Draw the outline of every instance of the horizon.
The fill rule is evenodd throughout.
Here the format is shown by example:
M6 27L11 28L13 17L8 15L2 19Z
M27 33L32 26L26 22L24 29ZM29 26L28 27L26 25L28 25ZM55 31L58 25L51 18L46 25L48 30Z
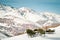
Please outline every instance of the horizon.
M50 12L58 14L60 14L60 0L24 0L26 1L22 0L0 0L0 4L2 4L16 8L18 8L25 7L30 8L38 12Z

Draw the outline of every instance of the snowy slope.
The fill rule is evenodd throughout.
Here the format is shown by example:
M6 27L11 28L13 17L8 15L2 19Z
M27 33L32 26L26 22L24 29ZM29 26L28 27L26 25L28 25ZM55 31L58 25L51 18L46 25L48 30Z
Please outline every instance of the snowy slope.
M44 20L44 18L36 13L35 11L32 11L32 9L28 9L28 8L23 7L19 9L20 14L22 14L25 19L30 21L35 22L39 20Z
M24 34L22 35L21 35L9 38L5 39L1 39L4 40L48 40L50 39L46 39L44 38L39 36L39 37L30 38L26 35L28 34Z

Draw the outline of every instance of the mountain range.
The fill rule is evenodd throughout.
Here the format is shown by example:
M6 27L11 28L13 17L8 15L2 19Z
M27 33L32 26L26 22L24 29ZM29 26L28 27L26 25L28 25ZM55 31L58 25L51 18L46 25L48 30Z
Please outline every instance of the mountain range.
M20 8L16 8L4 5L0 5L0 29L1 33L6 34L12 36L20 35L21 34L25 33L26 29L32 29L41 28L45 29L46 27L51 28L56 27L60 25L60 15L56 14L57 13L47 12L36 12L35 10L25 7Z

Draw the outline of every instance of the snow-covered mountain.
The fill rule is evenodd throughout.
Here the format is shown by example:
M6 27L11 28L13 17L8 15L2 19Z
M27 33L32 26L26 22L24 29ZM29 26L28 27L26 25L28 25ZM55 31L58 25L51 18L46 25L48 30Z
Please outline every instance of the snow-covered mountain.
M33 29L37 28L41 27L39 28L47 26L52 26L52 27L57 24L58 24L60 25L60 15L55 14L53 13L45 12L39 13L29 8L24 7L20 8L16 8L8 6L2 5L0 5L0 31L5 33L6 34L11 35L9 36L13 36L25 33L26 29ZM54 24L55 25L53 25L53 24ZM57 25L57 26L58 26L59 25Z

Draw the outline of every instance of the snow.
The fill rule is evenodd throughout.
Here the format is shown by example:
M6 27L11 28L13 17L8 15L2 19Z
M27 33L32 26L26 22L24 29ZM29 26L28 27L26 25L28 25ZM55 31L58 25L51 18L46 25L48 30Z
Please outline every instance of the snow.
M0 31L0 39L7 38L7 36L6 36L2 33Z
M33 21L31 22L35 22L39 20L40 18L40 16L29 13L30 14L26 14L25 18L28 20Z
M50 39L46 39L43 37L39 37L41 36L37 37L31 38L26 35L28 34L24 34L22 35L21 35L9 38L3 39L1 40L48 40Z
M42 25L45 26L49 26L54 23L53 22L53 21L50 20L46 22Z
M5 26L8 24L2 23L0 23L1 26ZM3 25L3 24L4 24L5 25Z

